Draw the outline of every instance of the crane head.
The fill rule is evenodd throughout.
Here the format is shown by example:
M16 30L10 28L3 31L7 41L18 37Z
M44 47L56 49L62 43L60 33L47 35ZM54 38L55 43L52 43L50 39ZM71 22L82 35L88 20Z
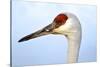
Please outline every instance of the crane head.
M26 41L28 40L42 36L50 34L60 34L69 36L76 32L77 32L81 29L78 28L80 28L80 24L79 21L76 16L70 13L61 13L57 15L54 19L52 23L42 29L37 31L22 38L17 42L21 42Z

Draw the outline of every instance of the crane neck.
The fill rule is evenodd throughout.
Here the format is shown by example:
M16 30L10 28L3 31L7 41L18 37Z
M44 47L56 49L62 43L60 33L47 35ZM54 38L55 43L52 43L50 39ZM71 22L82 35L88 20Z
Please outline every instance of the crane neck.
M68 59L67 57L68 61L66 62L70 63L74 63L78 62L79 51L80 47L81 39L81 34L79 33L75 34L74 34L70 36L67 36L68 42Z

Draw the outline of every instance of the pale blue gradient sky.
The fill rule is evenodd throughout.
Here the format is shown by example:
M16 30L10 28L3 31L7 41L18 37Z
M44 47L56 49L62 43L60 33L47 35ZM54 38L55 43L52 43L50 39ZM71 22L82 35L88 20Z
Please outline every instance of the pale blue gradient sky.
M12 49L12 64L15 65L21 66L26 65L31 65L48 64L62 64L66 63L67 57L67 40L64 36L60 35L52 35L43 36L39 38L34 39L26 42L20 43L17 42L20 38L26 35L34 32L38 30L51 23L52 23L53 20L55 16L62 12L70 12L76 15L79 19L82 26L82 40L80 50L79 58L79 62L97 61L96 60L96 6L83 5L69 4L65 4L47 3L36 2L20 1L13 1L12 4Z

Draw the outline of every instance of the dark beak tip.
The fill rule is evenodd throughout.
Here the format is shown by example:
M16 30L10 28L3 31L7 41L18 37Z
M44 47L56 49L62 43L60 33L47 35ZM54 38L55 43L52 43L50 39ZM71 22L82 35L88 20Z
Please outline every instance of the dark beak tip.
M20 39L18 42L22 42Z
M24 38L21 39L17 42L22 42L27 40Z
M21 39L17 42L22 42L24 40Z

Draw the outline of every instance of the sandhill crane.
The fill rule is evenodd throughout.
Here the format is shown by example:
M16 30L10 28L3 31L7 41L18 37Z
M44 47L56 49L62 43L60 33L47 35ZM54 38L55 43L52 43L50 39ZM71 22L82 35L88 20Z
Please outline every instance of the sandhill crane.
M42 36L50 34L54 34L57 35L58 34L65 35L65 36L68 40L68 55L67 60L68 58L67 63L77 63L78 61L79 51L81 40L81 25L78 18L73 14L71 13L61 13L57 15L54 19L52 23L40 30L35 32L36 33L33 33L24 37L17 42L21 42L26 41L28 40Z

